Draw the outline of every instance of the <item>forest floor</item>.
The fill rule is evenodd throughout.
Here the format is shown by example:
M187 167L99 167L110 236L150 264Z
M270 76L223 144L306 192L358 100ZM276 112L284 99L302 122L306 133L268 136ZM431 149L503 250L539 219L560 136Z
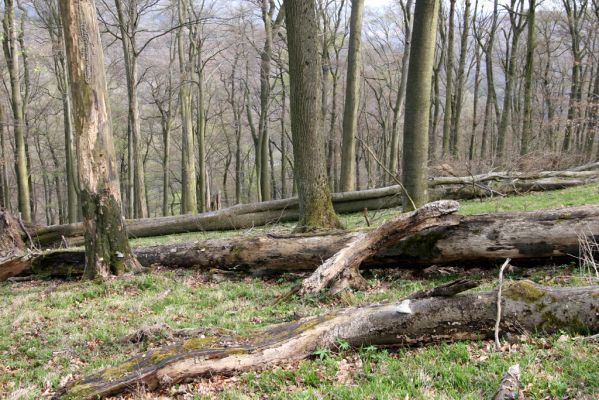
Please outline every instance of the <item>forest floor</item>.
M287 275L268 280L249 277L234 281L219 281L200 271L159 269L147 274L114 278L103 282L89 282L50 280L0 284L0 399L48 399L62 382L119 363L142 351L170 343L166 332L136 345L123 339L143 327L163 324L171 328L218 328L248 334L262 327L347 306L395 300L416 290L437 285L465 274L482 279L483 283L477 290L490 290L496 285L496 271L448 269L432 278L404 271L371 271L366 275L371 285L370 290L334 299L326 294L316 297L293 298L288 303L274 304L274 300L298 282L300 275ZM269 370L249 372L233 377L213 377L175 386L158 393L136 393L124 397L139 399L209 399L472 399L491 398L507 368L516 362L521 365L523 392L526 399L595 399L599 391L599 345L564 332L548 337L530 335L507 338L502 353L495 352L493 341L442 344L415 349L348 348L347 343L340 342L336 351L316 351L311 359ZM599 185L593 185L561 191L478 202L464 202L462 213L529 210L580 204L599 204ZM574 261L570 264L523 270L517 268L507 279L526 278L545 285L574 286L597 284L594 272ZM208 233L136 240L136 245L207 237ZM372 224L379 224L398 210L389 210L370 215ZM350 228L364 225L363 215L343 217ZM284 225L270 229L290 229L291 225Z

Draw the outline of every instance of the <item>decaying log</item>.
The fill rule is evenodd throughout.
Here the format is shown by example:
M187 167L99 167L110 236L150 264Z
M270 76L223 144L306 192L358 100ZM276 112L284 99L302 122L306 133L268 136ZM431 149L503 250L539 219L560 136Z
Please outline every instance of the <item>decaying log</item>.
M341 339L355 347L366 345L401 346L425 345L431 343L492 338L496 306L496 294L492 292L459 295L454 297L416 299L387 304L344 309L321 316L273 326L248 337L224 336L191 338L173 345L145 352L120 365L106 369L86 378L69 383L59 394L64 398L90 399L103 397L142 387L151 390L198 377L219 374L229 375L252 369L266 368L303 359L310 356L317 349L332 349ZM599 331L599 286L583 288L552 288L539 286L529 281L518 281L505 289L503 300L502 332L522 333L522 331L551 333L560 330L590 333Z
M29 269L32 257L32 255L23 241L22 237L26 236L18 220L6 211L0 208L0 282L17 275Z
M393 234L383 247L363 261L361 268L429 266L434 265L494 265L511 257L513 265L523 265L527 263L569 262L579 255L579 235L591 236L599 242L599 204L530 212L500 213L465 216L447 215L441 218L443 223L450 226L431 227L398 240ZM355 239L364 235L364 231L356 231L308 236L296 235L279 237L270 235L214 239L144 247L134 249L139 261L146 267L156 264L170 267L193 268L206 271L212 268L250 273L254 275L277 274L289 272L312 271ZM36 257L31 267L22 272L40 275L75 275L82 272L84 256L82 251L52 251ZM0 264L0 276L4 269Z
M186 215L128 220L127 225L129 236L134 238L191 232L242 229L282 222L297 221L299 213L298 198L291 198L236 206L216 211L193 215ZM599 171L546 171L534 174L526 174L514 172L499 172L463 177L436 177L429 180L431 199L468 199L533 191L540 191L561 189L599 181ZM401 206L402 187L396 186L353 192L333 194L334 209L339 213L361 212L365 209L374 210L391 208ZM69 224L32 228L32 236L41 247L66 243L71 246L83 244L83 224Z
M309 293L316 293L326 288L331 288L331 293L335 294L347 288L364 289L366 282L360 274L359 269L364 260L378 252L390 240L399 240L428 228L452 225L456 222L442 217L457 212L459 205L456 201L441 200L437 202L429 203L415 211L400 215L371 231L361 233L346 246L336 253L321 265L293 291L303 295Z
M493 398L495 400L519 400L520 373L520 366L516 364L509 367L507 372L506 372L498 389Z

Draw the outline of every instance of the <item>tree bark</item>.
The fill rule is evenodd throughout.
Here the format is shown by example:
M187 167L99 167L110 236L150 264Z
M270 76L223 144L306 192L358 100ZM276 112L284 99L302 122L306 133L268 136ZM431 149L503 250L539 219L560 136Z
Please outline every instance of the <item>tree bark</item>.
M535 24L536 6L536 0L529 0L528 14L527 18L528 30L526 60L524 81L524 113L521 140L520 155L525 156L529 151L533 133L532 129L533 99L533 81L534 59L534 52L536 44L536 28Z
M177 39L178 48L180 79L180 89L179 93L180 101L183 137L181 147L182 151L181 158L182 177L181 182L181 214L193 214L197 213L198 208L196 188L196 173L195 168L194 145L193 127L192 118L191 68L192 60L186 60L185 40L184 37L185 30L183 25L188 23L188 5L186 0L179 0L178 5L178 15L180 27Z
M343 121L343 128L341 160L340 191L346 192L355 190L356 184L356 140L358 124L358 109L360 101L361 72L362 68L361 63L362 25L364 10L364 0L352 0L351 4L350 29L348 56L348 68L346 82L346 88Z
M88 278L117 274L139 267L129 247L126 228L121 213L120 190L105 77L103 52L97 20L95 5L91 0L61 0L60 5L65 35L67 61L74 109L74 119L77 135L79 175L85 232L85 267L84 276Z
M292 1L284 0L289 56L291 121L296 182L298 186L300 218L298 230L308 230L339 227L340 223L332 206L331 195L326 169L326 161L324 151L325 145L323 133L321 129L320 105L321 61L319 56L318 25L314 0Z
M19 211L24 222L30 223L32 220L28 165L26 153L25 121L24 114L24 104L21 89L19 64L18 33L15 18L13 0L5 0L5 8L4 12L3 25L4 34L2 40L3 49L9 72L11 93L11 101L13 113L15 144L16 148L15 159Z
M435 0L417 1L415 10L413 40L411 45L404 126L402 168L402 183L405 188L403 204L405 209L412 210L424 204L428 201L427 179L428 175L427 163L428 159L429 114L431 103L431 89L435 47L439 1Z
M496 292L481 292L447 297L410 298L388 304L343 309L319 316L272 326L248 337L226 336L196 337L165 347L148 351L132 358L122 364L69 383L58 393L59 397L88 399L102 398L142 386L150 390L172 385L187 379L220 374L236 374L247 370L270 367L303 359L311 355L317 349L333 349L341 339L354 347L369 345L398 346L419 346L433 343L463 340L479 340L492 337L497 305ZM582 333L594 333L599 331L599 319L596 310L599 305L599 287L573 288L552 288L540 286L528 281L518 281L505 289L502 304L501 332L520 332L551 333L566 329Z

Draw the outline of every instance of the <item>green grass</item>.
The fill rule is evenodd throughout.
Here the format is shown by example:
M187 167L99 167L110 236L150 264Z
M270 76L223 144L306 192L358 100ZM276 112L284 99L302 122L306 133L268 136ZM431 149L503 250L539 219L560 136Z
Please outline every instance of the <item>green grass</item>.
M39 281L0 285L0 398L39 399L46 390L55 390L63 377L84 375L121 362L143 350L165 344L165 339L159 337L144 345L124 343L121 338L143 327L163 323L173 328L195 327L220 328L247 335L265 326L336 309L347 305L326 296L295 298L288 303L273 305L273 300L297 282L298 276L281 277L271 281L249 278L236 282L213 283L200 273L180 270L169 270L143 275L116 278L101 282L77 282ZM285 398L296 399L337 398L341 399L422 398L476 399L490 396L508 366L518 361L521 365L528 399L575 397L599 392L599 352L589 344L569 337L565 340L556 335L545 339L534 337L525 339L509 352L502 355L489 351L492 342L443 344L420 349L385 350L372 347L354 350L324 351L313 358L293 365L260 372L248 372L232 380L204 380L177 388L193 393L194 398ZM429 281L401 279L393 274L375 271L369 278L373 289L355 295L349 302L356 305L397 299L419 289L432 286L456 278L449 276ZM570 285L588 284L589 280L572 266L534 271L528 278L543 283L556 281ZM485 283L477 290L490 289L494 284L494 273L480 275Z
M148 274L116 278L101 282L38 281L18 283L0 283L0 398L21 399L39 399L54 391L65 378L84 375L118 363L148 348L166 344L161 336L143 345L122 342L123 337L145 326L163 323L173 328L199 327L228 329L247 336L261 327L336 309L349 304L355 305L394 300L414 291L454 279L449 276L428 281L403 279L399 274L375 271L368 277L373 288L341 301L322 296L293 299L287 303L273 305L273 300L291 288L300 277L286 276L271 280L248 278L235 282L213 283L202 273L180 270L159 270ZM591 399L599 392L599 353L597 345L559 334L546 338L534 336L518 340L504 354L494 353L491 342L441 344L419 349L346 349L341 343L338 351L320 351L311 359L269 370L245 373L235 378L213 378L175 387L176 395L169 388L162 394L173 398L272 399L405 399L471 399L490 398L509 364L520 363L526 399L564 398ZM598 184L559 191L483 201L463 201L461 211L466 214L486 212L530 210L580 204L599 204ZM582 271L569 265L532 271L527 278L546 284L585 285L591 282ZM239 235L240 231L185 234L135 240L136 245L184 240ZM349 229L365 226L363 215L359 213L342 217ZM397 214L398 209L370 213L371 222L376 225ZM252 230L248 233L285 232L292 230L292 223ZM496 285L493 271L481 275L484 282L477 290L490 290Z

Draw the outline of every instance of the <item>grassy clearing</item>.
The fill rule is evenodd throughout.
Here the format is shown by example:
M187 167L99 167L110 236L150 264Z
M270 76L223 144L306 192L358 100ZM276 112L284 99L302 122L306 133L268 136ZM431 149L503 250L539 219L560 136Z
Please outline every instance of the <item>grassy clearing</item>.
M130 344L122 340L125 336L145 326L163 323L173 328L199 327L227 329L242 334L249 334L264 326L317 314L345 306L395 300L416 290L452 280L454 275L431 280L411 279L399 274L373 272L369 279L372 286L370 290L342 300L334 300L325 296L293 299L288 303L273 306L273 300L297 282L299 276L287 276L268 281L251 278L236 282L213 283L205 274L179 270L159 270L150 274L117 278L102 282L37 281L20 283L0 283L0 398L19 399L37 399L49 397L64 378L87 374L117 364L145 349L166 344L166 338L157 337L145 344ZM250 372L231 378L215 377L184 385L179 385L160 394L136 394L132 398L233 399L365 399L471 399L490 398L508 366L516 362L521 364L525 398L530 399L595 398L599 391L599 349L597 344L587 343L563 333L546 338L536 336L514 338L504 354L494 353L491 342L442 344L420 349L381 349L373 347L349 350L341 342L337 351L317 351L312 359L268 371ZM463 202L462 213L529 210L579 204L599 203L598 184L543 194L534 194L512 198ZM587 272L569 265L524 272L527 278L548 285L585 285L593 282ZM238 231L176 235L160 238L160 242L235 235ZM355 214L343 217L347 226L353 229L364 226L363 215ZM399 211L387 210L370 214L372 224L379 224ZM490 290L495 284L494 272L479 275L485 281L478 290ZM292 224L252 230L247 234L291 230ZM134 241L137 245L158 243L155 237ZM514 280L523 276L511 275Z
M285 304L273 305L273 299L290 288L300 277L290 276L270 281L248 278L238 282L212 283L204 275L188 271L170 270L139 276L117 278L102 282L75 282L41 281L0 285L0 398L39 399L51 393L65 377L87 374L122 361L143 350L165 344L167 339L159 337L143 345L122 342L125 336L145 326L163 323L173 328L210 327L232 330L244 336L263 326L321 313L350 304L363 304L397 299L415 290L450 280L453 276L432 280L415 280L387 274L370 275L371 290L340 302L327 297L297 299ZM336 352L317 352L314 358L294 365L261 372L248 372L232 379L213 378L167 390L166 394L181 399L220 398L229 399L280 398L300 399L325 398L355 399L370 398L435 398L474 399L490 397L505 369L517 361L522 365L527 398L583 398L599 392L599 352L597 347L568 336L557 335L544 339L536 337L518 338L506 354L493 353L492 342L443 344L420 349L402 349L398 351L374 348L346 349L341 342ZM574 285L589 284L589 279L576 268L563 267L533 271L529 278L547 284ZM480 290L494 286L494 275L483 275L484 283Z

